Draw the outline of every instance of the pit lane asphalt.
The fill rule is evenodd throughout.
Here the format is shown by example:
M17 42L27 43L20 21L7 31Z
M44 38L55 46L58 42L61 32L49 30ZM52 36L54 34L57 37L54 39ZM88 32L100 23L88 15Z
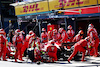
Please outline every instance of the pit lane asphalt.
M66 61L57 61L54 63L42 63L41 61L40 65L38 65L35 63L31 63L31 62L28 58L28 62L26 57L24 57L22 58L26 61L22 61L18 60L17 64L15 61L14 63L14 59L6 59L9 61L2 61L1 59L0 63L0 67L100 67L100 57L91 57L87 56L86 55L85 60L88 60L84 62L78 61L76 61L72 60L71 63L69 63Z

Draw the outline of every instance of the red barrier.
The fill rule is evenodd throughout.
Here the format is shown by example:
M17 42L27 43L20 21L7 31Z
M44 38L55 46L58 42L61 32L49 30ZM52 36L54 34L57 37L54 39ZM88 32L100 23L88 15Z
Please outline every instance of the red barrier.
M94 6L96 7L87 7L75 9L67 9L70 11L68 12L65 12L64 15L69 15L82 14L86 14L99 13L100 11L100 7L98 6ZM79 11L79 13L74 12L70 12L71 11Z

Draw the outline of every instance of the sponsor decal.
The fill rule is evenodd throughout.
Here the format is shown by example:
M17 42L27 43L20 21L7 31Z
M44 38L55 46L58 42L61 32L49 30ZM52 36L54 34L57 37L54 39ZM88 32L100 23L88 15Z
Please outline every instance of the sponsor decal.
M23 11L19 12L21 13L26 12L31 12L40 10L40 8L38 8L38 4L32 4L34 5L25 6L23 7Z
M55 8L62 7L62 6L65 7L74 6L78 6L78 4L82 5L83 4L88 4L89 2L89 0L59 0L59 5L55 5ZM63 2L62 3L62 1L63 1Z

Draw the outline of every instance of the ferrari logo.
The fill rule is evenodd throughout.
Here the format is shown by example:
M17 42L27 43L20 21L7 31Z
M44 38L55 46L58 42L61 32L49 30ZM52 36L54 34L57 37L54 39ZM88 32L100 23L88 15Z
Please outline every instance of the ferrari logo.
M33 38L34 39L35 39L34 35Z
M54 50L54 47L51 47L52 51Z
M83 34L83 32L80 33Z
M50 27L50 30L52 30L52 27Z

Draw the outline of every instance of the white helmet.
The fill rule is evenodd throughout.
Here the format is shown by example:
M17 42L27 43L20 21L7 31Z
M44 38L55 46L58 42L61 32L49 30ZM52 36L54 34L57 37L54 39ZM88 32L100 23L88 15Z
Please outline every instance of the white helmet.
M89 35L88 37L85 38L85 40L89 41L90 39Z
M89 24L88 29L90 27L94 28L94 26L91 22L91 24Z

